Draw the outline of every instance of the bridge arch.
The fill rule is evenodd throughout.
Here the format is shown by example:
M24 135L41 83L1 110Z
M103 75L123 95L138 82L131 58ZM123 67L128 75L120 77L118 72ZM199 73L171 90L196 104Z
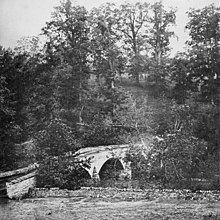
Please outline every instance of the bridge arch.
M104 146L87 148L81 149L77 152L78 154L78 159L84 161L89 160L90 161L89 166L83 166L84 169L87 170L90 175L93 179L97 179L100 180L100 177L103 178L103 170L106 170L106 164L108 165L115 162L117 166L117 170L121 172L121 177L123 176L127 178L131 178L131 169L130 164L129 162L125 162L124 158L126 157L126 153L129 146L127 145L112 145L110 146Z
M99 171L98 175L99 175L100 180L111 179L111 178L115 178L117 179L122 171L124 170L124 168L123 164L119 158L115 158L113 157L108 159L104 162L104 163Z

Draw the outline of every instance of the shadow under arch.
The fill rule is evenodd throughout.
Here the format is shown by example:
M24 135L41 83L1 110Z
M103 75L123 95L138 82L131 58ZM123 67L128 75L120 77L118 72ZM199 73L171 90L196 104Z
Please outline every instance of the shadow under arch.
M92 178L90 174L84 167L80 167L79 169L78 167L77 177L74 178L77 178L77 182L79 187L86 186L87 186L91 185L92 181Z
M111 158L107 160L102 166L99 172L100 181L101 180L114 179L118 179L122 170L124 170L124 168L121 162L118 158Z

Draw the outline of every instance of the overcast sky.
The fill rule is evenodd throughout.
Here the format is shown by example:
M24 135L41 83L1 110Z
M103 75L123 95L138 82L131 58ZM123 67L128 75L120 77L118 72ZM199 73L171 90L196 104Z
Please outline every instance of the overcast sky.
M60 0L0 0L0 44L6 48L10 47L13 48L18 40L23 36L35 36L39 34L46 21L50 21L50 16L52 11L55 6L59 5ZM171 45L174 49L174 52L181 51L184 46L184 43L187 39L188 34L184 32L184 27L187 21L186 11L190 8L201 8L210 4L213 3L217 6L220 6L220 0L163 0L164 5L168 7L177 7L178 10L175 31L178 36L179 40L175 39L172 40ZM84 6L89 10L93 7L96 7L106 2L124 3L126 1L122 0L109 1L107 0L79 0L75 2ZM151 3L155 2L155 0L145 0ZM137 2L131 0L129 2ZM144 0L139 0L142 2Z

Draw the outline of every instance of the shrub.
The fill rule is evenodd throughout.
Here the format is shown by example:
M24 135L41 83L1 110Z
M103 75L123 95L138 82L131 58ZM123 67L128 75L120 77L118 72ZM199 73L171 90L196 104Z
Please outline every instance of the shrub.
M179 185L181 181L191 178L196 177L197 174L202 171L202 167L200 163L201 160L206 151L206 143L188 134L180 133L175 135L169 135L165 136L163 140L158 141L158 140L155 141L154 146L150 154L150 160L151 168L150 172L152 176L159 180L165 185L170 184Z
M56 187L75 190L76 189L80 188L80 186L85 185L86 181L90 178L89 174L82 168L80 163L75 161L71 158L67 156L57 157L50 157L48 156L42 161L40 165L39 170L37 177L37 186L40 187Z
M85 171L81 166L80 162L73 156L76 151L81 147L80 143L76 140L74 130L67 126L62 120L58 119L53 119L50 123L45 130L41 131L36 137L37 149L37 160L40 165L37 177L37 185L40 187L58 187L62 188L75 189L80 187L82 182L84 178L88 178L85 173Z

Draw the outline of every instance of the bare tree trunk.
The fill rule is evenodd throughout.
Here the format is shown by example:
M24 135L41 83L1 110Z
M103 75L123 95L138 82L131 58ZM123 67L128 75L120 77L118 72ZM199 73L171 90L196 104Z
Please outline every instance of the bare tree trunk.
M115 88L115 75L114 77L115 74L114 61L109 60L110 71L111 71L110 81L109 85L110 83L110 88L113 88L111 89Z
M79 104L81 107L80 111L79 112L79 123L82 124L83 122L82 116L82 112L84 107L82 105L82 83L81 76L82 72L81 68L82 68L80 64L80 69L79 84Z

